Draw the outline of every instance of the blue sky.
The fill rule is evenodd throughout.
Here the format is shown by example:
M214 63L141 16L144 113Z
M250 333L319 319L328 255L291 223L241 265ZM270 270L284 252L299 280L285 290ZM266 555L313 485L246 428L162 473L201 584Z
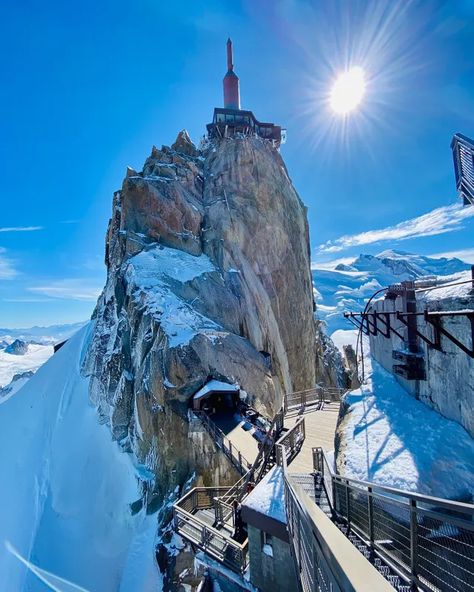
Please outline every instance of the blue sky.
M2 175L0 222L0 326L24 326L78 321L89 317L104 281L104 237L114 190L119 189L127 165L140 169L153 144L172 144L179 130L186 127L195 141L199 140L215 106L221 106L221 81L225 71L225 40L233 37L235 68L241 80L242 107L252 109L258 118L282 124L288 128L288 143L281 149L294 184L308 208L313 259L324 261L394 248L426 254L459 252L474 262L473 211L459 210L449 145L454 131L474 137L474 59L471 46L474 35L474 0L371 2L325 0L166 2L146 0L78 3L26 1L4 5L0 27L0 60L3 74L0 89L0 164ZM328 110L327 95L334 77L349 65L363 66L369 83L362 107L348 118L336 117Z

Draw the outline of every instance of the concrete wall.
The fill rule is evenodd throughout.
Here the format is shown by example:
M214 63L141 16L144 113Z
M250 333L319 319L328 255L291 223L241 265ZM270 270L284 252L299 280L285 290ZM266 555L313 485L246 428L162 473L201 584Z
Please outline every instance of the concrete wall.
M251 583L263 592L289 592L298 590L295 568L289 544L273 536L272 540L273 548L273 558L264 553L262 549L262 536L260 530L248 524L250 575Z
M441 335L441 352L417 338L418 351L424 357L426 380L406 380L402 377L395 375L400 384L411 394L447 418L457 421L474 437L474 359L470 357L447 338ZM432 298L426 299L423 292L416 295L416 312L422 312L426 310L449 311L474 309L474 296L467 293L461 297L442 298L437 300ZM380 334L370 336L371 355L387 370L392 372L394 363L400 363L392 359L392 350L408 349L405 343L392 333L389 339ZM471 323L466 316L452 317L443 316L441 325L469 348L473 347ZM380 300L374 303L373 310L380 311L404 311L404 304L402 296L394 300ZM432 340L434 339L434 332L431 324L425 322L423 316L417 316L417 329ZM392 326L403 336L407 337L407 328L391 315ZM383 328L382 322L378 325Z

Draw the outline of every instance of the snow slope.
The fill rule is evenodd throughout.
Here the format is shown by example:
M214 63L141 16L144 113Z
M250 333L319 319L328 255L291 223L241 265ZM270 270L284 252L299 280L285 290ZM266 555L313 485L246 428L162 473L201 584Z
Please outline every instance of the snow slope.
M136 468L132 464L130 455L124 454L112 440L108 428L98 424L96 412L88 401L88 380L80 375L80 365L88 342L91 329L90 324L82 329L18 391L0 404L0 581L4 589L19 592L35 592L49 589L74 590L79 586L91 592L154 592L161 589L160 577L154 563L155 518L141 513L132 516L129 505L140 497ZM30 568L16 556L14 550L26 561L38 567ZM56 583L62 578L77 586ZM51 582L48 588L40 579Z
M459 273L469 268L469 265L456 258L432 258L399 251L391 250L383 252L376 256L362 254L348 265L343 264L337 265L334 269L318 268L317 264L313 264L312 268L318 317L327 323L327 335L332 335L337 329L351 329L351 324L343 318L343 311L359 311L363 309L366 301L374 292L383 287L406 280L414 279L429 275L446 276Z
M457 423L445 418L408 394L393 377L366 354L365 367L367 382L362 387L347 394L344 400L349 409L338 429L342 437L337 462L339 472L349 477L434 496L467 501L471 499L474 491L474 439Z

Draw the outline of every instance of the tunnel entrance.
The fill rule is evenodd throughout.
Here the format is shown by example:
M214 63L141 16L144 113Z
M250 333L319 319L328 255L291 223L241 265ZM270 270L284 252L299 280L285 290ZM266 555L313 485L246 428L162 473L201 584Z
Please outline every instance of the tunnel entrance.
M223 414L232 414L238 409L240 401L240 391L239 386L212 379L193 396L193 409L199 411L203 411L210 415Z

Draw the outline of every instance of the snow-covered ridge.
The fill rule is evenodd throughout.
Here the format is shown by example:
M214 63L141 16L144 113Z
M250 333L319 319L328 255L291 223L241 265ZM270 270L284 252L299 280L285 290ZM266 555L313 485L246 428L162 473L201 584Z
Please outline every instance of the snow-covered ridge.
M123 453L112 439L107 427L99 424L95 409L89 404L88 389L89 380L81 375L82 358L89 342L90 330L89 326L81 330L18 391L0 404L0 446L2 453L0 468L0 578L2 589L23 592L40 589L139 592L161 589L160 576L154 564L153 544L156 528L155 518L142 511L133 516L129 505L141 497L136 470L131 456ZM26 564L13 553L14 548ZM35 571L47 585L41 584Z
M343 317L343 311L358 311L362 310L368 298L375 292L383 287L406 280L411 280L429 276L435 276L452 279L469 268L469 265L456 258L434 258L393 250L387 250L375 256L362 254L351 262L337 265L334 269L318 268L317 263L313 265L313 279L318 312L318 317L326 322L328 335L337 330L344 330L352 327Z

